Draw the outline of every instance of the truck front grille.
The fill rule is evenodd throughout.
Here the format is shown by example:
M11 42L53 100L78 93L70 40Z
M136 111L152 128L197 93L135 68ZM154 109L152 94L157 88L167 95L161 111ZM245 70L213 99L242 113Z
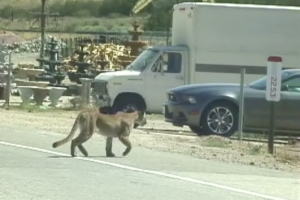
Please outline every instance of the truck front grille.
M105 81L95 81L94 84L94 93L101 94L107 94L107 90L106 88L107 82Z

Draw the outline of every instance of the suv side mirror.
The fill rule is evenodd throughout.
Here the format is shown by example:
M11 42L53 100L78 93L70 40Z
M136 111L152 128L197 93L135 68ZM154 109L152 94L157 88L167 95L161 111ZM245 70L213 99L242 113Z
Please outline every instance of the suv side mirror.
M282 85L281 87L281 91L288 91L289 88L288 85Z

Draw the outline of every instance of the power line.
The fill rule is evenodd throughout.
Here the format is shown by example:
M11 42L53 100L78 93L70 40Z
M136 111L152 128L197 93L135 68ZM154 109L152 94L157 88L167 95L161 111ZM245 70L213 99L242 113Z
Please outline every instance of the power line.
M41 20L40 27L37 29L40 29L41 33L41 42L40 55L40 59L43 59L44 57L45 38L46 22L46 18L50 17L54 17L59 16L59 13L51 13L49 12L49 8L48 4L46 9L46 1L48 0L41 0L42 5L41 6L41 12L32 12L31 14L35 16L36 18ZM42 67L43 63L41 61L40 63L40 67Z

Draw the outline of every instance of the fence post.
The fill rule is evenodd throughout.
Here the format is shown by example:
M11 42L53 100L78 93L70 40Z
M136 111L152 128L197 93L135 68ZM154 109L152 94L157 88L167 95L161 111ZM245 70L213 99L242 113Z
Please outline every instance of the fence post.
M2 50L4 49L3 42L2 43L0 46L1 50L0 48L1 52L0 50L0 64L4 66L5 62L5 52ZM5 95L5 86L3 85L0 89L0 99L4 99ZM4 77L0 77L5 79L3 80L7 80L6 79L5 73L3 73L5 75L2 75L2 73L0 74ZM1 79L1 85L2 83L3 79L2 81ZM3 106L5 105L4 103Z
M70 46L69 51L68 53L70 57L71 56L73 51L73 38L70 38L70 45L69 48Z

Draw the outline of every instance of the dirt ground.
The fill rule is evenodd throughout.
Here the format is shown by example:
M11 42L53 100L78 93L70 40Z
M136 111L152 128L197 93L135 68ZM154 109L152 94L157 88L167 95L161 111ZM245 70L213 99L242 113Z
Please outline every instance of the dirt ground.
M273 156L267 153L267 148L266 144L249 142L244 142L240 143L237 141L214 136L205 137L185 136L179 134L183 130L187 131L189 128L178 128L164 122L162 115L149 115L147 125L142 128L134 129L131 138L134 146L139 146L153 150L177 153L195 157L202 159L221 160L219 161L238 163L286 171L290 171L299 172L300 166L300 147L296 148L291 146L276 145L276 152ZM12 97L11 110L6 110L0 107L0 119L2 123L12 124L16 126L26 126L65 134L69 133L71 126L72 126L78 111L72 111L59 109L39 108L20 108L16 101L16 97ZM175 135L166 134L149 131L150 128L168 129L174 130ZM64 102L69 100L64 100Z
M25 41L25 39L20 36L8 31L0 31L0 41L6 44L20 43Z

